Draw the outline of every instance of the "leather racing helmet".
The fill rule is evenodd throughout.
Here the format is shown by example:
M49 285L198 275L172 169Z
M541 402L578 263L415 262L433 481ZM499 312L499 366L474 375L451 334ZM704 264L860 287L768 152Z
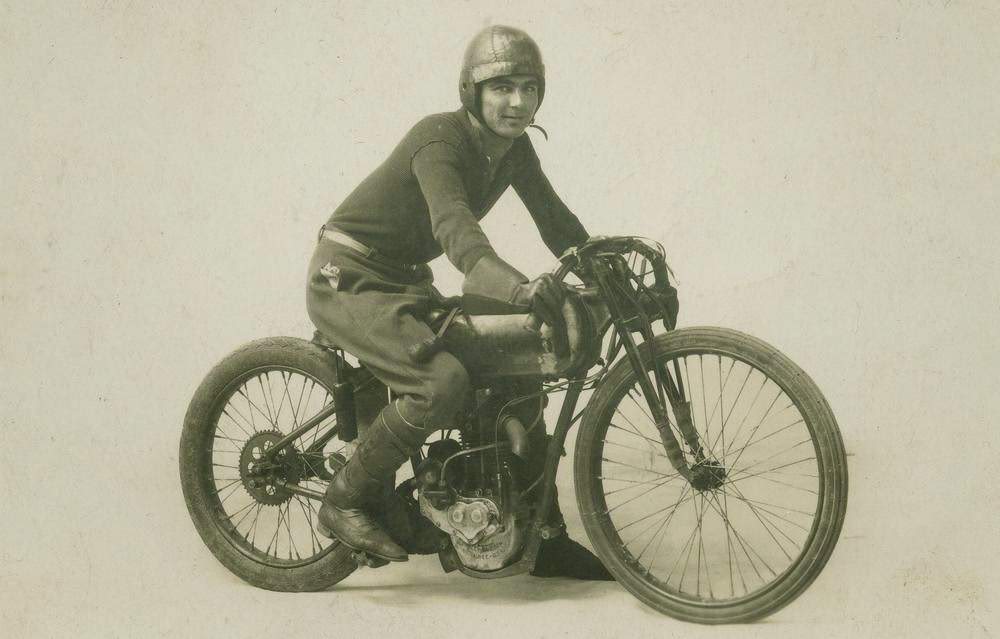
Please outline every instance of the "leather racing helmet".
M545 84L544 66L539 48L532 38L523 31L509 26L495 25L481 30L470 42L465 53L460 78L459 92L462 105L478 118L480 117L477 96L477 83L501 76L521 74L534 75L538 80L538 107L544 98Z

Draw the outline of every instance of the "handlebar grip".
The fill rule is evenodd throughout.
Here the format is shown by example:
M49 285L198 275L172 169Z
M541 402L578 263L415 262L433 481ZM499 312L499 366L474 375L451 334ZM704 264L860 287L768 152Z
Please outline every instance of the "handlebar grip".
M661 259L658 259L652 262L652 266L654 275L655 283L661 286L669 286L669 280L666 266L665 265L665 261Z
M639 253L649 261L653 271L655 282L658 285L665 286L669 285L668 270L664 256L659 252L643 244L638 244L632 248Z

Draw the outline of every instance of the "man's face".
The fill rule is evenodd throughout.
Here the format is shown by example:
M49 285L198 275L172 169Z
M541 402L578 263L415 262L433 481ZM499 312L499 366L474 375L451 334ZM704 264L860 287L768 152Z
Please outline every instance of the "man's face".
M503 138L514 139L521 135L532 120L539 103L539 83L534 75L511 75L494 78L483 82L480 94L481 113L485 124L495 133Z

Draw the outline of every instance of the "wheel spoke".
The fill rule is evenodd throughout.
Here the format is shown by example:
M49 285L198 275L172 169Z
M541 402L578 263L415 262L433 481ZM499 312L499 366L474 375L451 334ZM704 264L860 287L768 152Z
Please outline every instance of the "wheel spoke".
M241 481L239 478L236 478L223 486L223 487L217 489L211 494L217 495L231 486Z
M792 562L792 557L774 535L771 529L766 523L758 510L750 501L743 499L743 503L752 511L758 521L789 562ZM742 492L734 485L732 485L734 489L738 494L739 498L743 498Z
M712 456L716 457L715 447L719 442L719 440L726 431L726 423L732 415L743 394L743 390L746 388L747 382L754 369L748 368L747 374L743 376L743 380L740 384L740 388L736 395L736 399L733 400L733 405L729 407L729 416L725 412L725 407L723 407L720 419L723 423L719 428L719 434L715 436L715 440L709 445L708 449L712 452ZM722 449L722 458L725 459L726 453L725 445ZM733 369L736 365L735 360L729 368L731 374ZM728 373L725 381L729 380ZM722 400L720 392L719 400ZM751 403L751 408L754 406Z
M321 432L325 435L329 430L337 425L336 417L335 414L331 416L332 420L325 424L327 425L319 424L314 428L312 429L312 437L309 444L306 448L311 448L320 437ZM329 393L325 393L324 396L323 401L320 406L320 411L332 402L333 398Z
M235 517L241 513L244 513L240 520L235 523L233 528L238 528L239 525L252 511L248 509L255 507L256 503L257 502L251 501L241 508L232 514L227 516L226 519L230 521Z
M249 540L252 545L256 546L256 536L257 526L259 519L260 514L263 508L263 504L258 503L255 515L250 527L246 535L251 537Z
M627 541L622 541L622 546L626 548L639 539L648 531L658 524L659 522L662 527L664 522L668 522L677 511L675 509L670 512L663 515L661 519L655 519L636 533ZM636 558L636 562L641 559L644 549ZM686 503L686 499L679 503Z
M271 548L275 547L275 553L274 555L277 559L277 540L279 532L281 528L283 517L281 508L279 506L278 513L278 520L276 523L274 532L270 539L264 553L270 555L271 553Z
M301 560L301 556L294 541L292 533L290 521L291 519L291 508L286 508L285 526L288 538L289 548L289 554L288 558L290 561L293 549L297 559Z
M655 483L660 481L660 478L657 478L645 481L632 480L605 476L598 476L597 478L606 481L613 481L629 483L633 485L623 487L604 492L604 496L607 497L613 494L624 491Z
M305 394L305 379L300 386L300 390L298 398L296 402L295 408L293 410L293 414L296 423L299 423L298 419L301 409L303 397Z
M684 557L684 571L681 576L678 586L679 591L683 591L684 572L686 572L686 566L689 561L694 538L698 528L694 527L682 546L675 562L665 580L668 584L676 569L680 563L681 557ZM692 499L692 504L695 510L696 517L698 510L694 499ZM691 496L696 497L696 494Z
M278 427L274 419L271 407L268 403L268 394L270 391L270 384L268 384L268 391L265 391L262 378L264 374L256 376L261 392L261 400L267 410L268 421L276 430Z
M635 451L647 455L652 451L653 456L665 459L669 461L668 457L654 449L651 451L648 449L644 450L607 440L603 444L615 446L626 449Z
M646 570L647 575L655 560L655 558L666 532L667 528L678 510L675 507L671 512L666 515L663 522L647 543L647 544L636 558L636 561L639 561L646 548L655 539L657 534L661 534L660 541L657 546L652 555L650 564ZM690 488L690 484L686 484L683 489L675 506L685 502L689 499L693 499L693 495L686 499L686 494Z
M766 522L762 516L760 510L749 500L744 498L743 494L735 484L732 484L733 489L738 493L739 497L748 508L753 512L760 524L785 556L788 561L792 562L792 556L788 554L785 548L771 530L772 527L777 531L795 546L795 550L799 550L798 542L790 537L770 519ZM779 519L784 519L784 517L779 517Z
M786 452L811 441L812 440L804 440L786 449L764 459L738 469L733 469L731 475L736 476L745 473L750 469L774 458ZM786 463L755 473L754 476L765 473L789 467L808 461L815 460L815 456L811 456L787 463Z
M223 414L230 419L234 425L236 425L248 438L252 435L238 422L233 417L228 411L230 408L242 418L250 427L251 431L255 430L254 426L243 416L235 406L230 403L223 410Z
M310 472L314 475L318 475L318 468L323 468L324 466L325 459L322 453L308 455L304 454L300 455L300 458Z
M711 442L711 438L708 426L711 424L717 410L721 407L723 412L725 411L723 399L725 389L732 372L735 367L735 361L732 361L727 372L724 381L722 377L722 360L721 355L717 355L718 370L719 376L719 396L706 422L706 426L705 433L707 442ZM720 428L719 434L716 438L716 443L721 437L722 450L725 450L725 425L724 422ZM709 451L712 457L716 457L715 448L715 443L709 443Z
M636 470L666 478L675 476L677 474L667 474L649 469L645 469L634 465L602 457L602 461L635 469Z
M314 389L315 391L316 384L310 379L310 388L306 400L306 406L309 406L312 396ZM313 429L313 437L310 442L310 446L315 443L316 438L318 434L318 429Z
M212 439L227 441L232 444L234 448L236 453L240 453L242 450L242 445L238 442L227 435L223 434L222 435L216 434ZM228 451L221 451L217 449L213 448L213 451L218 452L230 452Z
M755 444L766 440L771 437L792 427L799 424L804 424L804 418L800 418L787 425L764 436L756 440L750 441L734 451L731 451L726 454L732 454L733 452L740 453Z
M663 523L665 524L661 524L661 529L657 532L660 534L660 538L651 556L649 565L647 566L645 571L646 575L649 575L663 541L666 536L666 531L676 512L676 508ZM691 487L686 484L682 492L682 497L686 491ZM654 539L657 533L654 533L653 537L651 537L650 542Z
M638 437L648 442L658 446L662 447L662 443L658 441L648 437L639 434L633 430L625 429L620 427L613 423L608 426L614 429L619 430L625 433L633 436Z
M734 401L729 410L729 414L723 413L722 419L721 417L722 424L720 428L720 433L725 431L725 426L734 411L745 388L753 369L748 367L747 374L746 374Z
M701 402L702 406L703 424L706 436L708 432L709 424L707 416L707 400L705 388L704 368L703 357L700 353L698 357L699 361L700 378L702 395L702 400ZM692 422L694 422L694 413L692 413Z
M717 495L713 494L712 497L721 508L715 508L722 518L726 530L727 552L727 558L729 563L730 581L731 590L730 591L731 597L735 597L735 585L733 577L733 548L732 539L736 533L735 529L732 525L728 515L727 493L723 492L723 500L720 502ZM736 571L740 578L744 593L748 593L749 589L739 561L736 561Z
M241 389L237 392L242 395L246 400L248 404L248 410L252 422L253 411L256 410L259 415L264 418L272 429L277 429L277 427L271 420L269 414L260 409L258 405L250 399L249 395ZM257 430L256 426L254 425L255 430Z
M728 507L726 494L723 493L722 509L720 514L725 527L727 551L727 562L729 571L730 591L730 596L735 598L735 585L733 572L732 551L732 547L730 531L730 523L728 515ZM745 590L745 582L741 573L741 580L743 580ZM717 504L719 499L715 496ZM740 570L737 562L737 570Z
M240 483L238 484L234 482L234 483L230 485L235 487L230 491L225 497L220 500L220 504L224 505L227 500L235 494L239 494L239 489L243 485ZM221 497L221 490L220 495Z
M748 544L745 539L735 527L731 527L734 535L754 571L762 583L766 583L765 578L761 574L749 552L752 551L762 565L774 576L778 575L751 545L748 552ZM713 503L709 500L708 504L722 516L721 513Z
M657 479L659 478L645 481L641 481L629 479L614 477L603 475L599 475L594 478L599 479L606 481L613 481L629 483L641 485L647 485L659 480Z
M730 483L734 483L748 479L757 478L804 492L818 496L818 491L798 486L769 477L765 476L765 470L764 472L747 475L730 481Z
M653 424L655 429L655 421L650 415L644 407L629 393L628 395L629 398L646 418L650 424ZM676 429L676 425L670 420L668 415L665 414L669 425L671 428Z
M313 508L311 503L304 504L302 498L296 494L292 496L298 504L303 513L309 528L312 554L316 554L318 548L322 551L323 544L316 533L313 515Z
M700 596L700 584L701 568L702 559L704 559L706 580L710 598L715 599L714 593L712 587L708 555L705 551L704 546L704 540L703 521L705 508L704 507L705 496L703 492L702 497L703 504L702 509L702 516L698 522L699 539L698 572L698 579L697 592Z
M285 393L280 397L275 411L274 422L276 424L280 424L280 415L284 405L284 398L287 394L287 382L285 388ZM268 384L268 392L273 406L274 402L273 392L270 375L270 370L267 374ZM279 374L284 382L284 371L279 371Z
M615 412L622 417L622 418L631 428L631 432L640 437L654 443L659 444L659 440L652 439L642 434L638 428L624 413L621 409L616 408ZM652 421L639 404L629 395L630 399L639 407L643 414L652 424ZM623 430L622 428L616 425L616 428Z
M605 513L609 513L642 497L656 489L664 486L681 475L676 474L662 481L641 493L630 498L606 510Z
M764 415L755 426L747 440L752 440L753 436L770 415L771 411L778 399L783 393L779 386L778 392L766 410ZM736 454L736 458L731 462L728 461L729 457L733 454L732 451L726 451L725 456L728 466L735 467L745 449L745 448ZM734 446L739 433L739 429L731 442L730 447Z
M733 498L743 502L756 504L758 509L801 529L802 530L808 532L808 528L771 510L764 507L767 506L783 510L787 513L793 513L808 517L811 519L815 519L815 513L811 513L806 511L780 506L767 502L747 498L741 492L738 494L732 494ZM737 490L734 484L733 489Z
M670 509L674 509L681 504L693 498L693 497L684 498L680 497L675 503L641 517L626 524L616 529L618 533L633 525Z

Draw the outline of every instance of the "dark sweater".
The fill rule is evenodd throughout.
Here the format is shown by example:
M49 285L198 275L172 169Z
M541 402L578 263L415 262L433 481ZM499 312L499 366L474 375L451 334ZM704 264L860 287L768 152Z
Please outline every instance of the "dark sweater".
M531 215L547 247L557 255L587 239L588 235L579 221L557 196L543 172L528 135L518 137L503 158L491 183L487 183L489 176L489 164L465 109L456 112L431 115L418 122L395 148L387 160L362 182L333 213L327 225L342 231L391 258L406 263L425 263L443 254L466 275L479 258L494 251L478 222L482 219L508 187L512 185Z

